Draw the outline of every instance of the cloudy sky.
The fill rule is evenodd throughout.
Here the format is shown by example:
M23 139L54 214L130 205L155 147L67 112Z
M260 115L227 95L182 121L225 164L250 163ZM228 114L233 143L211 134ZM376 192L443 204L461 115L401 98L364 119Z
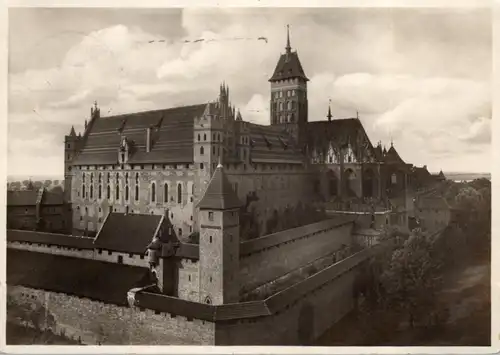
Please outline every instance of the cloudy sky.
M229 85L232 102L240 109L245 120L267 124L269 111L269 78L285 46L286 24L290 24L292 47L298 51L303 66L309 78L309 121L324 120L330 99L335 118L355 117L357 110L373 144L380 140L389 145L391 138L403 159L416 165L427 164L430 170L490 172L491 124L491 12L487 9L273 9L177 10L169 9L10 9L9 13L9 74L8 175L63 175L63 140L73 124L77 132L82 131L93 101L97 100L104 115L200 103L215 99L222 80Z

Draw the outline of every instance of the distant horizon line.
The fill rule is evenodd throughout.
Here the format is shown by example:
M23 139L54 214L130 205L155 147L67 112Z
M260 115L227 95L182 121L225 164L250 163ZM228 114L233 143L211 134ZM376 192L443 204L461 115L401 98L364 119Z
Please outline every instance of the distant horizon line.
M64 175L62 173L61 175L57 174L7 174L7 178L31 178L50 177L54 178L55 177L59 177L59 179L64 179ZM444 175L445 174L460 175L466 174L471 175L491 175L491 172L483 172L451 171L447 171L443 170ZM440 171L434 171L436 172L431 171L431 173L436 174L440 173L438 172Z

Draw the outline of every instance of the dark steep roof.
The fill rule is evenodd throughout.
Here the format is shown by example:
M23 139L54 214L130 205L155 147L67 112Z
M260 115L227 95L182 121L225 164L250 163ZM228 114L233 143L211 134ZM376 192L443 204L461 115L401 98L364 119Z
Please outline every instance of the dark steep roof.
M263 163L267 162L271 163L276 162L296 164L301 164L303 161L303 154L290 135L281 128L274 126L265 126L256 124L248 123L248 125L250 132L250 143L251 149L250 158L252 162L259 163Z
M199 209L206 209L223 210L240 208L242 204L238 198L232 186L225 175L222 165L219 164L214 173L209 183L205 192L198 205Z
M162 222L163 216L159 215L135 214L113 213L109 214L97 236L93 247L100 249L105 249L118 252L141 254L145 253L147 247L152 240L158 228Z
M63 234L49 233L20 230L12 230L8 229L6 233L7 235L7 242L19 242L34 243L66 247L80 249L93 249L93 238L72 236Z
M193 159L193 136L194 118L202 115L207 104L194 105L106 117L96 117L86 134L81 152L73 161L73 165L108 164L118 164L118 151L123 135L131 145L129 163L191 163ZM148 127L153 127L151 131L152 144L150 152L146 152L146 131Z
M296 51L288 53L282 54L281 55L278 62L274 72L272 76L268 81L275 81L293 78L301 78L305 80L309 80L306 76L299 59L298 55Z
M149 277L149 272L147 268L136 267L93 260L75 258L57 255L17 250L13 249L7 249L7 285L16 285L73 295L103 302L127 306L127 293L131 288L149 285L153 283Z
M384 162L386 163L393 164L405 164L405 163L399 155L395 149L393 145L391 145L384 158Z
M373 156L376 157L376 153L368 137L360 120L356 118L349 118L347 119L337 119L330 121L319 121L309 122L307 125L307 143L310 150L324 151L326 153L331 142L335 151L351 142L351 147L356 156L363 147L358 146L358 137L364 137L364 143Z
M63 203L63 193L61 192L48 191L46 190L43 195L42 201L42 205L62 205Z
M26 190L22 191L7 191L7 206L35 206L37 199L37 194L38 194L37 190Z

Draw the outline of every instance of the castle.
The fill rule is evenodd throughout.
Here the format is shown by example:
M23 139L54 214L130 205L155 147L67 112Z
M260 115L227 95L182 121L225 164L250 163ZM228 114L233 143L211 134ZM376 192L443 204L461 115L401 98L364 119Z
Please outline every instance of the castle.
M357 275L367 259L380 251L380 245L358 241L370 239L370 233L360 232L363 228L372 230L389 223L389 215L397 211L397 223L407 227L411 211L412 165L403 161L392 144L388 150L371 144L359 118L333 119L330 107L324 120L309 122L307 77L287 35L287 45L270 80L270 126L248 123L230 102L229 87L220 85L217 101L196 105L107 117L102 117L96 103L81 135L73 129L65 138L65 204L71 207L69 235L9 230L7 234L9 253L7 270L10 295L14 302L35 302L50 315L47 327L58 332L70 332L85 343L128 344L308 344L355 306L354 289ZM369 212L352 215L344 203L365 203L369 200ZM35 258L32 265L24 261Z

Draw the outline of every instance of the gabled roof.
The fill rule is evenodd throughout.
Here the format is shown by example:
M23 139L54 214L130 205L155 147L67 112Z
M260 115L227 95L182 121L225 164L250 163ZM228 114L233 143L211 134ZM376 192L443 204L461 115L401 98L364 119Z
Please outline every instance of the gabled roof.
M193 134L194 118L202 115L207 104L186 106L106 117L96 117L85 136L82 149L73 162L73 165L118 164L118 151L123 135L130 142L132 148L130 152L129 163L193 163ZM146 129L152 127L151 134L151 152L146 152Z
M387 152L384 157L384 161L385 163L394 164L405 164L405 163L401 158L395 149L393 145L391 145L391 146Z
M7 191L7 206L35 206L37 201L39 190L24 190L20 191ZM63 205L63 194L51 191L44 190L41 205Z
M319 121L309 122L307 125L307 143L310 150L324 151L326 152L329 148L330 144L332 144L334 149L338 149L341 147L345 147L349 142L355 154L358 154L359 150L365 148L372 152L373 156L377 157L375 151L368 137L361 122L358 118L349 118L347 119L335 119L331 121ZM366 147L358 147L357 144L359 136L364 136Z
M34 206L36 205L38 190L24 190L22 191L7 191L7 206Z
M216 169L209 183L205 192L198 205L200 209L226 210L239 208L243 205L238 198L232 186L228 180L220 163Z
M127 306L127 293L131 288L151 285L153 282L150 278L148 269L120 264L41 253L11 249L7 249L7 285L17 285L83 297L98 301L120 305Z
M152 240L155 234L163 220L163 215L129 214L111 212L107 217L101 229L97 235L94 243L94 247L100 249L106 249L112 251L139 254L144 254L149 244Z
M63 195L62 191L60 192L49 191L45 191L43 195L42 201L42 205L62 205L64 201L63 199Z
M275 81L288 79L295 78L300 78L307 81L309 80L306 76L299 59L298 55L296 51L287 53L281 55L278 62L274 72L272 76L268 81Z

